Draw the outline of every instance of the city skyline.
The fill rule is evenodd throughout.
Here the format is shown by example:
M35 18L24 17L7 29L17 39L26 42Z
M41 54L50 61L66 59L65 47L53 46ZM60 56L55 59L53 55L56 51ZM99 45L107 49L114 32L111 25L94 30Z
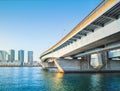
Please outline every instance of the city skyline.
M32 56L32 61L39 61L37 60L33 60L34 56L33 58L33 51L29 50L29 51L20 50L22 49L18 50L11 49L9 50L0 50L0 60L5 61L11 62L16 61L20 61L19 58L19 51L24 51L24 63L28 63L29 61L29 55L28 57L30 51L30 56ZM31 53L32 51L32 55Z
M26 51L27 50L33 50L34 52L34 60L39 60L39 57L41 53L52 46L56 43L69 32L73 29L73 27L77 25L80 21L96 7L102 0L98 0L94 1L95 0L87 1L87 2L83 0L78 1L78 0L74 1L76 0L62 0L58 1L54 0L48 1L50 0L39 0L41 1L36 0L32 0L28 2L27 0L3 0L5 1L0 1L0 8L1 16L0 14L1 19L0 24L0 34L1 38L0 40L2 45L0 45L0 49L3 50L15 49L17 50L22 49Z

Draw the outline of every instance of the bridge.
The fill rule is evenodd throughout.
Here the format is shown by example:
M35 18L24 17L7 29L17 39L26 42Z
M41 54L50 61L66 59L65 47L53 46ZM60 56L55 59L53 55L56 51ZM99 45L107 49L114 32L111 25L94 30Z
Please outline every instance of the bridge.
M42 63L42 67L45 69L50 68L57 68L58 72L90 72L115 71L120 71L120 61L116 59L113 62L112 58L109 57L110 53L112 50L116 50L120 48L120 0L104 0L88 15L76 26L72 29L70 33L69 33L62 39L59 42L49 49L41 54L40 58Z

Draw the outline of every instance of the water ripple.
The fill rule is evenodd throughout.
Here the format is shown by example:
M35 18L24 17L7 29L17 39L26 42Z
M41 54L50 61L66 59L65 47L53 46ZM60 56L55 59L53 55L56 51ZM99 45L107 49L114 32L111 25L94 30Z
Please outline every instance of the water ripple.
M39 67L19 67L0 67L0 91L120 91L120 73L116 73L92 74L67 74L55 73L42 71Z

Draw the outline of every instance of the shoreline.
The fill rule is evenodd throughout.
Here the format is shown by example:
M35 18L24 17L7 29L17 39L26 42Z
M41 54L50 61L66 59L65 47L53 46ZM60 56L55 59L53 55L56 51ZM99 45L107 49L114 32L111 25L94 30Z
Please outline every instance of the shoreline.
M40 66L0 66L1 67L42 67Z
M105 71L101 70L103 71L66 71L63 73L120 73L120 70L103 70Z

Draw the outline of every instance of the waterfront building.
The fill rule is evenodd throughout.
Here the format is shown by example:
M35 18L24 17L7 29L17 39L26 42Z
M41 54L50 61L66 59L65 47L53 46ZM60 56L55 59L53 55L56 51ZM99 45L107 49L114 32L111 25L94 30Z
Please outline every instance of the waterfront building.
M8 57L7 55L8 55L6 51L2 50L0 50L0 61L6 61Z
M28 63L32 63L33 61L33 51L28 51Z
M8 60L12 62L15 60L15 50L11 50L7 53L10 54L8 56Z
M20 62L22 67L24 63L24 50L19 50L18 53L18 59Z
M9 67L10 66L14 67L15 66L20 66L22 64L18 61L14 60L13 62L10 61L6 62L8 61L0 62L0 67L3 66Z

